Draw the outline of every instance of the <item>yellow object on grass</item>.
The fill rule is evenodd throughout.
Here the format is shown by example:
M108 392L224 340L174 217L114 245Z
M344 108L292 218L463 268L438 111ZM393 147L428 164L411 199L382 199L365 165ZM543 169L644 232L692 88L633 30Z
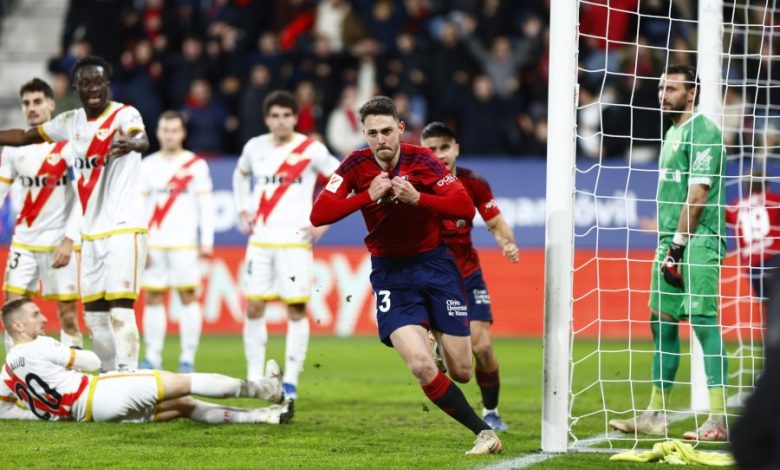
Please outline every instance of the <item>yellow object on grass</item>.
M713 466L734 466L736 463L732 455L725 453L697 451L693 449L692 445L675 440L665 441L654 445L652 450L643 452L631 451L625 452L611 456L610 460L618 461L637 462L661 462L676 465L680 465L695 464Z

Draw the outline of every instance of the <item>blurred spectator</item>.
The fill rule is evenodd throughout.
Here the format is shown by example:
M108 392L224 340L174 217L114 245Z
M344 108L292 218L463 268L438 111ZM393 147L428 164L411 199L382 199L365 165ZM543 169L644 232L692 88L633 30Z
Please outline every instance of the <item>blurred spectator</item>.
M240 121L238 142L241 147L251 138L269 131L265 124L264 117L263 103L266 97L275 87L271 79L271 75L268 67L263 64L257 64L252 67L248 85L244 90L241 97L239 116Z
M163 106L160 82L162 74L162 65L154 59L153 50L150 41L143 40L136 43L131 52L127 51L122 54L121 65L115 74L116 81L115 90L116 100L133 103L140 113L145 123L157 123L159 116L163 110ZM150 145L156 148L156 138L155 133L149 133Z
M52 75L51 84L56 105L53 115L54 116L66 111L82 107L82 104L71 84L69 74L62 72L54 72Z
M592 90L585 86L581 86L578 97L579 99L577 117L577 128L579 153L591 159L599 160L601 156L601 113L599 104ZM525 124L528 135L533 133L529 125Z
M237 126L236 120L229 115L226 108L219 99L212 96L211 86L206 79L197 79L192 82L190 91L186 98L185 105L182 110L187 119L188 134L187 147L194 152L207 155L213 155L224 151L225 147L226 133L234 131Z
M492 82L486 75L479 75L473 79L471 92L465 92L459 100L458 125L459 143L464 154L485 155L500 155L507 153L505 126L506 128L506 110L504 102L495 95Z
M296 127L296 131L307 135L318 131L318 121L321 117L322 111L316 101L316 93L314 87L310 81L302 81L296 86L295 95L299 107L298 118L298 122Z
M425 124L424 117L415 113L411 104L409 97L403 92L394 93L393 101L398 112L400 120L404 121L406 125L400 141L420 146L422 130Z
M314 31L315 35L325 40L330 51L335 53L339 53L344 49L343 34L343 25L347 17L352 11L350 3L346 0L321 0L317 6L316 17L314 25Z
M172 54L165 66L164 74L168 99L168 108L180 108L184 102L184 100L190 90L190 86L192 81L197 78L202 78L207 76L207 61L203 49L203 44L200 38L193 36L186 37L182 44L181 54Z
M372 97L375 86L376 68L372 59L366 59L361 62L356 85L348 84L342 91L338 105L330 114L328 119L326 136L331 148L340 157L346 156L352 150L365 146L366 141L362 131L362 124L360 123L358 111L361 106Z
M434 43L429 55L430 71L430 88L433 92L429 95L430 107L430 119L444 121L451 117L458 90L468 85L470 64L467 53L459 41L456 27L452 22L447 22L441 27L439 40Z

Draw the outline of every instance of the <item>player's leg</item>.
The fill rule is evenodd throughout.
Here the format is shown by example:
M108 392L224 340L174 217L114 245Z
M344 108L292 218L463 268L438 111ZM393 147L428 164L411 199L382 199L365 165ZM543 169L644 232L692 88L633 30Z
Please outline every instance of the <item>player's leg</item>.
M650 402L646 410L639 415L628 419L614 419L609 421L609 426L613 429L628 433L640 433L654 435L664 435L668 432L665 410L680 361L679 319L685 316L683 305L685 294L683 290L665 282L659 268L668 248L669 240L662 240L656 252L656 256L651 269L651 281L649 305L651 312L649 324L654 338L654 352L651 373L652 385Z
M694 240L690 243L686 254L688 261L690 275L686 276L687 288L689 295L685 307L690 316L690 322L702 348L705 372L707 377L710 402L710 413L708 419L695 431L684 433L686 439L710 440L728 440L726 416L726 386L728 382L728 360L718 319L719 306L718 300L720 273L720 259L717 250L711 248L705 243L698 243Z
M140 365L140 369L162 369L162 356L167 327L167 315L164 303L166 290L160 289L145 288L145 303L142 320L145 351L145 356Z
M313 259L311 248L286 248L276 250L274 260L280 282L279 294L287 305L288 319L285 347L285 362L283 384L285 391L285 396L290 399L297 399L297 388L299 376L303 369L309 344L310 326L306 306L311 294Z
M247 300L247 309L243 332L244 347L247 364L247 379L252 382L262 378L268 338L266 320L264 316L266 301L278 298L275 291L273 266L271 250L255 247L250 244L247 249L244 268L246 285L244 289Z
M105 265L106 247L105 238L95 240L82 240L80 276L80 286L81 298L84 309L84 319L90 333L92 348L101 360L101 371L105 372L116 370L116 339L111 320L109 303L105 300L106 280L105 273L110 268Z
M197 289L200 285L201 277L197 250L191 250L174 250L169 252L172 268L170 272L171 283L178 293L182 306L179 322L180 327L181 349L179 360L179 372L194 372L195 358L200 339L202 328L202 311L196 295Z
M202 328L202 311L194 289L180 289L178 292L182 306L180 321L181 352L179 360L179 372L189 373L194 371L195 363L195 359L200 339Z
M167 421L181 417L188 418L194 421L209 424L236 423L254 423L277 424L288 423L292 415L292 411L285 405L274 405L264 408L251 409L225 406L198 400L188 396L175 399L166 400L159 404L154 419L159 422Z
M111 321L116 335L116 347L117 367L121 370L136 370L138 366L138 358L140 346L140 338L134 308L134 303L138 296L140 290L143 267L147 258L147 235L142 233L125 233L110 236L105 239L107 246L105 265L108 267L106 275L106 290L105 299L109 301Z
M38 285L39 273L37 261L34 253L22 248L12 245L8 254L3 287L6 302L22 297L35 297L38 293ZM7 331L4 334L4 344L7 353L13 346L13 341Z
M500 386L499 365L492 343L490 329L493 319L491 308L491 300L481 272L478 271L464 279L468 300L472 350L475 358L475 377L481 393L483 404L483 418L493 429L502 430L509 430L499 415L498 406Z
M77 302L79 294L78 289L78 252L73 251L68 264L59 268L52 268L52 253L36 253L42 286L42 297L47 300L55 300L57 304L57 309L61 326L60 339L61 343L67 346L83 347L83 338L79 327Z
M279 403L283 396L281 385L281 374L278 364L270 359L267 366L269 372L266 377L256 382L251 382L219 374L209 373L191 373L187 374L158 371L161 379L164 400L174 399L190 395L197 395L212 398L257 398Z
M449 376L455 381L461 383L466 383L471 379L472 363L472 359L471 340L469 336L455 336L442 333L436 330L433 331L439 345L445 363L447 367Z
M470 454L500 453L502 443L491 429L476 413L467 401L461 390L438 369L430 353L427 330L423 326L417 325L405 325L394 330L389 336L389 340L398 353L406 363L412 373L418 381L427 397L443 411L473 432L477 437L474 448L469 451ZM446 334L440 338L443 346L447 344ZM469 337L461 337L468 347Z
M168 251L157 249L150 249L146 259L142 285L145 301L142 320L145 356L140 365L140 369L161 369L164 344L167 328L167 314L165 306L165 294L170 287L169 262L167 255Z

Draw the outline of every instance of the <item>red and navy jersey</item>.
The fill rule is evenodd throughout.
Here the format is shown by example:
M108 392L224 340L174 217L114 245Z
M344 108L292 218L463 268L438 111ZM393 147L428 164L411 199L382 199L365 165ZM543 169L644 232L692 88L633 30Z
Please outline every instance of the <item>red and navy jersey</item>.
M442 244L441 226L443 213L453 217L473 217L474 211L465 188L428 148L401 143L399 161L388 176L406 178L421 194L420 202L415 206L398 202L390 192L378 201L371 201L367 191L373 179L383 171L368 148L354 151L345 158L315 203L311 218L315 225L335 222L349 213L342 208L350 206L350 212L360 208L368 230L365 243L370 253L375 256L397 258L414 256L434 249Z
M471 233L473 226L473 219L443 219L442 224L442 234L445 243L455 256L463 279L480 269L480 265L478 255L472 244ZM474 205L479 212L483 220L487 221L501 214L488 183L483 177L474 171L466 168L456 167L456 175L467 191Z
M754 193L737 200L731 201L726 210L726 221L735 231L742 263L751 266L761 266L764 259L780 254L780 194L769 191L761 193Z

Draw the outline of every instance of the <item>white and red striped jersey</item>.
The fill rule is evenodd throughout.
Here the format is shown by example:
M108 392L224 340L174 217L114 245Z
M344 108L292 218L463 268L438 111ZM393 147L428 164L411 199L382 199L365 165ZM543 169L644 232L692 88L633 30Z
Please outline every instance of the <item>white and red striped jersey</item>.
M756 266L761 266L763 260L780 254L780 194L769 191L761 193L752 193L738 200L731 201L726 210L726 223L735 229L739 251L743 265Z
M150 232L149 239L149 247L166 249L206 247L211 248L214 242L214 209L212 193L213 186L207 162L191 152L184 151L174 157L167 157L158 152L145 157L141 164L143 193L146 199L146 214ZM200 227L200 241L198 241L198 227Z
M74 167L80 176L77 186L77 190L83 213L82 238L87 239L103 238L118 233L147 232L143 208L138 199L141 192L141 155L137 151L115 158L107 158L111 143L118 137L136 130L145 130L143 122L138 111L134 107L111 101L100 117L88 119L83 108L74 109L60 114L51 121L38 126L39 133L49 142L69 140L75 154Z
M287 144L275 145L271 134L266 134L250 139L244 147L237 165L241 173L251 175L253 179L254 189L250 197L238 188L234 188L239 211L247 211L254 215L254 226L249 243L273 244L308 243L307 231L311 226L309 218L313 202L313 193L319 174L330 177L340 164L339 160L332 156L323 144L297 132Z
M20 147L5 147L0 156L0 204L10 191L12 183L16 182L21 189L20 207L15 226L12 245L32 251L54 251L65 235L78 245L81 219L80 208L68 166L74 161L73 148L66 141L53 144L42 143Z
M0 375L0 379L14 394L22 402L40 419L49 420L76 420L85 412L84 400L78 401L87 392L90 376L70 369L75 359L75 351L63 345L51 337L39 336L34 341L18 344L8 353Z

